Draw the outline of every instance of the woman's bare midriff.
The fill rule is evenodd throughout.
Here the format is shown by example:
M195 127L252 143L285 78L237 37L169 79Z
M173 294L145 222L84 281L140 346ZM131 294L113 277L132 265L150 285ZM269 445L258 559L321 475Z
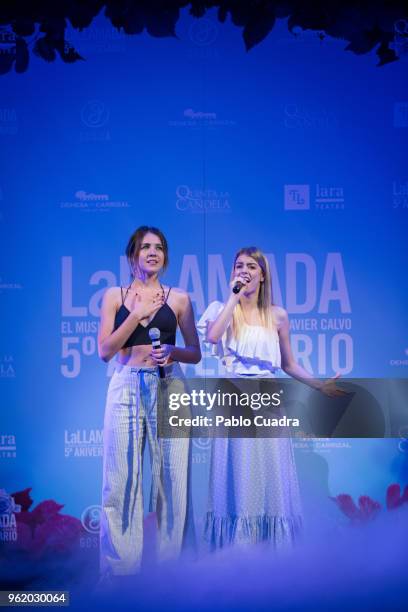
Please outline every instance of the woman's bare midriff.
M150 355L152 349L152 345L140 345L121 349L117 354L117 362L122 365L126 365L136 367L152 367L156 366L156 365L151 358ZM167 362L171 364L171 359Z

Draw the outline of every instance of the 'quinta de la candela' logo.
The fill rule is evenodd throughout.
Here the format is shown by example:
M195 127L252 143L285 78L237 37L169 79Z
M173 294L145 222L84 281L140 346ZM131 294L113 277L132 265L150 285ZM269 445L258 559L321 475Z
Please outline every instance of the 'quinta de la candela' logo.
M15 504L13 497L8 494L4 489L0 489L0 542L9 542L17 540L17 527L15 513L20 512L22 506Z
M182 212L202 213L217 212L229 212L231 209L231 200L228 192L219 192L213 189L192 189L187 185L179 185L176 189L176 209Z

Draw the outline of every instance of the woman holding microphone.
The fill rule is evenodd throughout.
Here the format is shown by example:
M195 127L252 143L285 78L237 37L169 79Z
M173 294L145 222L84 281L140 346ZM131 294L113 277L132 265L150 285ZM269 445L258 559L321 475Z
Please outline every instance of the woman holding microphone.
M211 549L215 550L230 544L250 544L266 541L276 548L292 545L301 533L302 513L294 456L290 438L213 438L208 509L205 525L205 537ZM272 304L271 277L267 258L257 247L241 248L234 258L230 285L231 291L226 303L216 302L211 303L198 323L198 329L213 346L213 354L223 361L228 378L274 378L281 369L289 375L329 395L341 394L332 380L325 382L315 379L294 360L290 344L288 315L284 309Z

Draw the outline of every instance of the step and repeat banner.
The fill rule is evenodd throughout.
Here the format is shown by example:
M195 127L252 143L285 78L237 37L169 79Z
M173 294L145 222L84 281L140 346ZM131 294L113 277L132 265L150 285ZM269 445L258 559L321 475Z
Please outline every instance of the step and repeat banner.
M285 22L279 22L267 40L246 53L239 28L217 22L214 14L195 21L185 13L178 24L175 39L154 39L146 34L131 37L117 32L101 17L87 29L67 36L86 60L70 65L33 58L27 73L2 75L0 106L0 233L1 237L0 296L2 319L0 362L1 417L0 438L1 487L7 495L30 487L34 501L52 499L64 505L64 512L82 519L95 544L101 491L104 402L114 363L105 364L97 356L97 328L102 297L107 287L130 282L124 250L130 234L141 224L159 226L169 239L170 265L163 282L189 291L197 321L211 301L226 298L233 256L240 247L255 245L267 253L272 270L274 302L288 309L295 359L316 376L405 378L408 372L406 231L408 216L408 171L407 166L408 94L406 57L378 69L375 55L358 56L345 51L343 41L321 40L315 33L289 34ZM402 428L398 439L301 439L294 441L302 490L314 513L317 506L329 514L338 512L328 497L340 494L369 495L383 505L386 487L393 482L404 484L407 477L408 429ZM209 440L193 439L195 512L198 528L205 510L209 460ZM188 377L222 376L220 366L204 345L202 363L184 368ZM146 492L150 467L146 460Z

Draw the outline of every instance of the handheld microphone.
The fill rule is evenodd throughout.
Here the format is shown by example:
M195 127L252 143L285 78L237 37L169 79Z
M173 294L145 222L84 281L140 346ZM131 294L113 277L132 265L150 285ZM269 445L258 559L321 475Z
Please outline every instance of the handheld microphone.
M232 291L234 294L238 294L244 285L245 284L240 281L237 281L234 286L233 285Z
M159 329L154 327L154 328L149 329L149 336L152 342L152 347L155 348L159 348L161 347L160 336L160 331ZM164 368L161 366L158 367L159 373L159 377L161 378L165 378L165 375Z

